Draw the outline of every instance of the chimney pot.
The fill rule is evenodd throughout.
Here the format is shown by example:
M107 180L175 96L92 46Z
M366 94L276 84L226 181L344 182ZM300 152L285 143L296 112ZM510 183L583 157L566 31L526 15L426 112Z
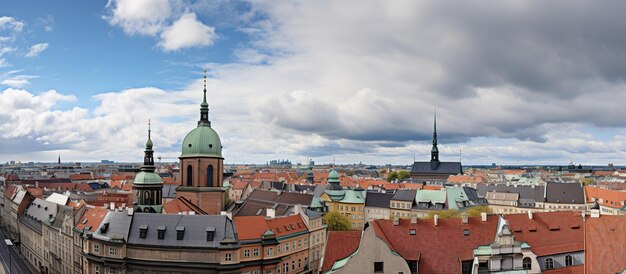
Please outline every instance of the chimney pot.
M439 217L438 214L435 214L433 219L434 223L434 226L437 226L438 225L438 221Z
M481 220L482 222L486 222L487 220L487 213L485 212L481 212Z
M462 222L463 224L467 224L468 222L468 217L469 217L467 213L468 212L465 212L461 213Z
M413 216L412 218L411 216L411 224L416 224L417 222L417 217Z
M532 210L529 210L528 213L528 217L531 221L533 218L533 214Z

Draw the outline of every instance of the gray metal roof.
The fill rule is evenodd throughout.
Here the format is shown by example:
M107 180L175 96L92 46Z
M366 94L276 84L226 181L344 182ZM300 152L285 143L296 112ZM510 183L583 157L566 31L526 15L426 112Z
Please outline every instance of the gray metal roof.
M162 193L162 197L165 198L176 198L176 187L177 189L178 185L167 184L163 184Z
M234 224L232 221L225 216L219 215L179 215L144 213L135 213L133 219L128 236L128 243L132 244L152 246L175 247L184 248L184 247L199 248L232 248L238 246L236 242L233 244L220 244L224 239L237 241ZM164 239L158 239L157 227L164 226L165 230ZM207 229L214 229L215 233L213 241L207 241ZM140 238L140 226L147 226L147 233L145 238ZM184 236L182 240L177 240L177 230L184 230Z
M368 192L366 193L366 197L365 206L367 207L388 208L391 200L394 195L393 193L372 192Z
M546 196L546 202L552 203L571 204L584 204L584 191L581 184L577 183L551 183L547 183Z
M405 201L409 202L410 201L415 201L416 191L415 189L397 189L391 200L398 201Z
M431 162L430 161L426 162L414 162L411 170L411 174L451 174L453 175L462 173L462 166L460 162L439 162L438 168L433 170L431 167Z
M93 237L97 239L108 241L127 241L129 228L132 221L132 215L128 215L128 212L121 212L109 211L101 223L97 230L93 233ZM108 222L108 229L104 232L100 229Z
M543 197L544 193L544 186L520 186L501 184L477 184L477 190L480 197L485 197L487 192L515 193L519 194L518 207L535 207L535 201L542 202L544 201Z
M26 215L42 222L51 223L54 219L57 214L57 204L52 202L46 201L37 197L28 207L24 215Z

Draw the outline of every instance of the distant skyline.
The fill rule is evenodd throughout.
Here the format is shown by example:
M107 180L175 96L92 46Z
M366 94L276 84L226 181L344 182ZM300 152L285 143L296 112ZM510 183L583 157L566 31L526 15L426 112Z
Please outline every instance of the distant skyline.
M428 161L431 145L433 111L437 108L440 160L458 162L460 150L464 165L567 164L571 161L585 165L626 165L626 55L625 2L550 1L476 2L430 1L237 1L133 0L46 2L8 0L0 3L0 162L14 161L55 162L60 152L64 161L95 162L105 159L122 162L140 162L147 133L147 120L151 119L155 154L170 162L179 156L181 139L197 124L202 93L202 66L208 66L208 98L212 127L221 135L225 163L264 163L275 158L304 163L309 157L320 163L410 164L414 159Z

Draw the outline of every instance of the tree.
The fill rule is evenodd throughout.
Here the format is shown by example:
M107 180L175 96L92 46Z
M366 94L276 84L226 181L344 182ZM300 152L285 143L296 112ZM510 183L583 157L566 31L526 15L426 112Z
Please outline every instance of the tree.
M581 181L581 182L584 186L589 185L591 185L595 184L595 179L593 178L583 178Z
M389 173L387 177L387 181L390 182L391 182L398 178L398 173L395 171L393 171Z
M397 172L398 176L397 174L397 179L401 181L406 179L410 178L410 173L407 171L405 170L401 170Z
M481 206L475 206L468 209L467 209L466 213L467 212L469 217L476 217L480 216L483 212L489 214L487 215L492 214L492 211L490 207L485 205Z
M344 215L336 211L331 211L324 216L324 220L327 225L327 229L330 231L339 231L350 230L351 228L351 223L349 219Z

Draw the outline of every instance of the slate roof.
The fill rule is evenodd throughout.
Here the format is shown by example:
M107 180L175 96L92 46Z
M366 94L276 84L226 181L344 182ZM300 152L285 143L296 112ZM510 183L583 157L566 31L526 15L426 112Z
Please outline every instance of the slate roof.
M224 215L178 215L143 213L134 213L128 234L128 244L134 244L138 245L181 248L206 248L217 249L238 247L234 223ZM214 241L207 241L207 228L215 228ZM158 239L157 227L164 226L165 230L164 239ZM181 240L177 240L177 228L184 227L184 238ZM140 227L147 225L147 233L145 238L140 238ZM219 244L226 239L231 244Z
M121 212L109 211L100 224L97 230L92 234L94 238L106 241L116 241L127 242L129 229L132 219L133 215L128 215L127 212ZM103 232L100 228L106 223L108 223L108 229ZM150 214L154 216L161 214Z
M163 198L176 198L176 189L178 186L179 185L167 184L163 184L162 195Z
M581 184L577 183L564 183L548 182L546 188L546 202L552 203L571 204L584 204L584 191Z
M518 207L527 207L531 208L535 207L535 201L543 202L544 186L516 186L512 185L508 186L504 184L479 184L476 188L480 197L486 197L487 192L514 193L519 193Z
M73 208L68 206L63 205L59 205L58 208L57 213L53 221L52 222L51 226L57 229L61 229L63 225L63 222L65 218L65 216L73 216L74 212Z
M419 260L419 273L461 273L461 261L473 259L473 250L480 245L488 245L493 242L498 222L498 215L489 215L486 222L482 222L480 217L470 217L467 224L463 224L460 218L448 219L440 219L437 226L433 225L433 219L419 219L416 224L411 224L409 219L399 219L399 225L394 225L392 220L375 220L370 222L378 237L386 243L392 250L396 252L406 260ZM415 235L411 235L410 229L415 229ZM464 230L469 230L469 235L464 235Z
M398 201L402 201L411 202L415 200L416 192L416 190L412 189L397 189L391 200Z
M27 215L43 222L51 223L57 214L58 209L56 203L51 202L37 198L30 204L24 215Z
M531 250L538 256L543 256L583 250L583 223L582 218L579 212L565 211L560 212L539 212L533 213L533 219L529 218L528 214L512 214L504 215L504 218L509 221L509 225L515 236L515 241L526 242L531 246Z
M453 175L462 174L462 166L460 162L440 162L438 168L434 170L431 167L431 161L425 162L414 162L411 170L411 174L432 174Z
M362 231L358 230L353 230L351 231L328 231L326 246L322 268L323 273L330 270L335 262L335 261L340 260L347 257L356 251L359 246L362 233Z
M394 194L392 193L371 192L367 192L366 195L365 206L367 207L388 208L389 208L390 202Z

